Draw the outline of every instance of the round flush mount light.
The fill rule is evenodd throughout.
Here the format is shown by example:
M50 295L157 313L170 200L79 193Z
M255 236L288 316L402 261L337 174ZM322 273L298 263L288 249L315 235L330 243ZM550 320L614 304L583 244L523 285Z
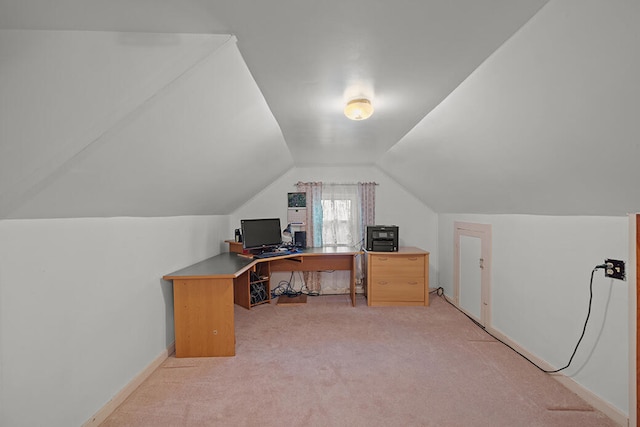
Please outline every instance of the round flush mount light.
M349 101L345 107L344 112L347 117L352 120L364 120L370 117L373 113L373 107L368 99L362 98Z

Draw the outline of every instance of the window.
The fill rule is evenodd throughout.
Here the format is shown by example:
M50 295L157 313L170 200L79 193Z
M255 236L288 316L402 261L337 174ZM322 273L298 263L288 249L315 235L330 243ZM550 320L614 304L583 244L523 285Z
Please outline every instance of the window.
M307 218L307 237L310 247L331 246L339 246L362 247L364 228L364 224L375 225L375 188L377 184L373 182L353 184L327 184L320 182L297 182L297 190L306 194ZM307 273L312 284L312 289L320 292L320 274L323 282L322 289L335 293L349 293L351 277L349 271L337 271L332 273L322 272ZM364 257L360 256L356 258L356 282L361 289L363 285L364 267Z
M321 204L323 216L322 227L322 238L324 246L342 246L340 245L353 246L358 245L361 239L360 234L361 225L360 222L360 210L358 200L357 188L355 186L337 185L328 185L323 187Z

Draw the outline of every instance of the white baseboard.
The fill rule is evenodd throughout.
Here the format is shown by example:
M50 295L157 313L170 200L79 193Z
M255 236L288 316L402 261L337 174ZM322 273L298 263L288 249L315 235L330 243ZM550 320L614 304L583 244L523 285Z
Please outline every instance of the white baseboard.
M137 375L121 390L87 421L81 427L97 427L124 402L126 398L164 362L169 356L175 352L175 342L174 342Z
M606 415L619 425L625 427L629 425L629 419L627 415L611 404L589 390L571 378L561 373L549 374L555 379L583 399L592 406ZM526 350L514 342L508 337L500 332L492 328L486 330L524 355L543 369L548 370L556 369L544 361L531 354Z

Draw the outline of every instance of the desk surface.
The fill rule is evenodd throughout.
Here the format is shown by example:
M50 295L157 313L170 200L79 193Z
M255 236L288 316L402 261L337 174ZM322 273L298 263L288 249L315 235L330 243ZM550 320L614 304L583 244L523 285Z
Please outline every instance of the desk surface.
M163 280L169 280L191 278L208 278L212 277L225 278L235 278L257 263L289 258L318 256L325 255L356 255L361 252L349 247L323 247L321 248L308 248L299 253L291 254L286 254L281 257L276 257L260 259L255 259L235 253L222 253L164 276Z
M367 253L381 255L395 256L410 255L418 254L421 255L425 254L429 254L429 252L419 248L415 247L401 247L396 251L392 252L386 251L382 252L378 251L366 251Z
M213 276L224 278L232 278L236 277L250 267L256 260L246 257L240 256L235 253L222 253L220 254L184 268L164 276L163 279L168 280L190 278L207 278Z

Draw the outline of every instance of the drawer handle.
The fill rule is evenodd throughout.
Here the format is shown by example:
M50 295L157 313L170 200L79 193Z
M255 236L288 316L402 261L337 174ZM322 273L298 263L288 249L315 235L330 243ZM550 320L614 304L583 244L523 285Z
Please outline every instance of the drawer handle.
M415 257L408 257L408 260L413 261L415 261L419 258Z
M379 257L378 259L381 261L386 261L389 259L386 257Z
M386 281L378 281L378 284L381 285L386 285L390 282Z
M416 281L412 281L407 283L410 285L418 285L418 282Z

